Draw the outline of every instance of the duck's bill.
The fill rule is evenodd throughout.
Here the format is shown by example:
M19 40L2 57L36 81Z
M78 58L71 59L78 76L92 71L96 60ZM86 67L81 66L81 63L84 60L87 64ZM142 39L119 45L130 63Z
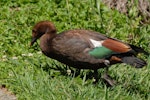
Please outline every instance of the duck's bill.
M31 46L36 42L37 38L32 38L31 41L30 46Z

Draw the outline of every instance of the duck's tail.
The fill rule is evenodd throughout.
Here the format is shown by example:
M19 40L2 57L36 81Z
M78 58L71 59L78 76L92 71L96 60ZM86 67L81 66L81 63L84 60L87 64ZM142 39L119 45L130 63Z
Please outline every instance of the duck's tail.
M147 64L144 60L137 58L133 56L130 56L126 57L122 57L122 62L127 64L131 64L130 65L135 67L136 68L141 68L147 65Z

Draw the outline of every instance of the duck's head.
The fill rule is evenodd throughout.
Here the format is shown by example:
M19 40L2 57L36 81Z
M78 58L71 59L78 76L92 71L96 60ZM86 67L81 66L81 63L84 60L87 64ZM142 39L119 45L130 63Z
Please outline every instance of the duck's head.
M56 34L56 30L55 26L52 22L48 21L41 21L39 22L33 27L32 32L32 39L30 44L31 46L35 43L33 42L36 42L36 40L46 33L51 34Z

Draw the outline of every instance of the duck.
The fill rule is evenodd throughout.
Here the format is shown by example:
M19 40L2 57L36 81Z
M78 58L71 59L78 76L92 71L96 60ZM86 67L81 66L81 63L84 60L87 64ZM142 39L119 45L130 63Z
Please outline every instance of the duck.
M45 21L41 21L37 23L33 26L32 33L32 39L30 44L31 46L38 40L36 39L40 39L40 47L43 54L50 58L58 61L69 66L79 69L87 69L94 70L94 77L97 83L98 79L98 69L103 68L105 69L103 77L106 82L112 86L116 84L116 82L109 76L108 72L111 65L119 63L125 63L130 65L136 68L142 68L148 64L142 59L137 57L138 52L139 53L143 53L146 55L150 54L148 52L144 51L144 49L131 44L125 43L120 40L113 38L107 36L98 32L91 30L81 29L77 29L67 30L57 34L57 30L53 22L47 20Z

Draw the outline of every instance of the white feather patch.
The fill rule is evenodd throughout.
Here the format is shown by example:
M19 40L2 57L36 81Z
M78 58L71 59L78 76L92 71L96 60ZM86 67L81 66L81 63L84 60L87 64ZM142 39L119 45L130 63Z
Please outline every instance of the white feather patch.
M91 39L90 40L94 47L101 47L103 42L105 41L99 41Z

